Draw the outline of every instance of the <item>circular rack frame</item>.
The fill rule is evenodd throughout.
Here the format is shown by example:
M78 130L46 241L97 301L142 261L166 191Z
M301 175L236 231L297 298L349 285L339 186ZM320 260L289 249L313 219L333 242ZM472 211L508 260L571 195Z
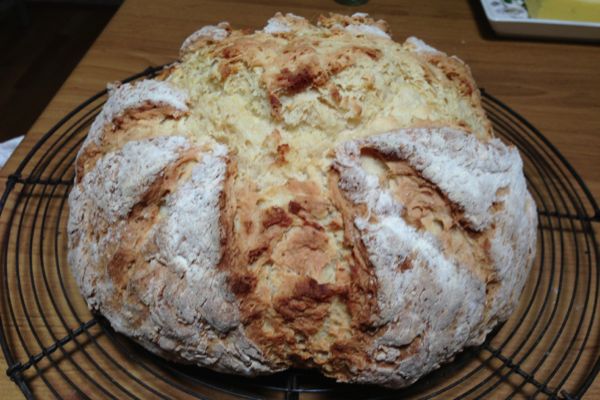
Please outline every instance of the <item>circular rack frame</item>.
M537 203L539 216L537 256L518 308L508 321L495 329L483 345L463 351L451 362L406 389L390 390L371 386L338 384L312 371L295 369L266 377L246 378L222 374L201 368L170 363L145 351L128 339L114 332L102 317L89 312L66 263L66 244L67 197L74 177L73 162L91 123L106 100L106 89L87 100L63 118L36 143L8 179L0 202L1 240L0 267L0 343L8 366L7 373L27 398L188 398L267 398L300 399L336 398L353 399L376 398L460 399L489 397L496 398L533 398L572 399L581 398L598 374L600 367L600 320L597 313L599 298L599 249L595 230L599 228L600 209L581 178L554 146L526 120L490 94L482 91L483 105L497 135L520 150L529 187ZM125 82L155 75L163 67L152 67L129 78Z

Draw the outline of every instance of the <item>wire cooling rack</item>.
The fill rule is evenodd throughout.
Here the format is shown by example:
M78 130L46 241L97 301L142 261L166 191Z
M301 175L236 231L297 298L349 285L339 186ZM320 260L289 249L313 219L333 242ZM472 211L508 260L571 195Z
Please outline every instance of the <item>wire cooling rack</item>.
M554 146L528 122L490 94L483 92L483 104L498 136L518 147L524 160L526 178L539 210L538 254L518 308L509 320L492 332L482 346L465 350L453 361L408 388L394 391L371 386L337 384L313 371L293 370L267 377L247 378L221 374L197 367L173 364L150 354L126 338L114 332L102 317L89 312L66 263L67 198L74 176L73 165L77 151L106 98L104 90L92 97L63 118L34 146L8 180L0 202L1 241L0 266L0 341L8 366L7 374L19 387L27 398L120 398L127 399L204 398L355 399L373 398L382 399L411 398L425 399L510 398L576 399L583 395L599 372L600 321L597 315L599 295L599 248L595 233L600 224L600 210L584 182ZM154 75L160 68L150 68L126 81Z

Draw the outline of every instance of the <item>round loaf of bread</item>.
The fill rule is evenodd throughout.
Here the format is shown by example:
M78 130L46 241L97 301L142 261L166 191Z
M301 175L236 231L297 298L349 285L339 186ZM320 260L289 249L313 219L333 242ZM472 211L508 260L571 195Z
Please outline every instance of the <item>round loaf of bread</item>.
M276 14L261 31L232 30L227 23L202 28L183 42L180 59L153 79L109 86L109 98L93 124L77 157L75 184L69 198L69 264L90 308L104 315L115 330L127 335L151 351L172 360L248 376L271 373L291 367L319 368L324 374L343 382L373 383L393 387L406 386L454 357L464 347L480 344L493 327L513 313L535 255L537 217L534 201L528 192L519 151L495 138L481 105L479 92L466 65L412 37L401 44L391 41L386 23L362 15L321 17L315 26L299 16Z

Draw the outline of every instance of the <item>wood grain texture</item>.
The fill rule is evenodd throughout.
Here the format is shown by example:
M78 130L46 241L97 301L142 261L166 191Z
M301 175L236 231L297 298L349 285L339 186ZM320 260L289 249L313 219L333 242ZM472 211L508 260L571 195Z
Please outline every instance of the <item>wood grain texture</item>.
M400 41L410 34L419 37L435 47L459 56L470 66L478 84L520 113L543 133L578 171L596 199L600 199L600 76L600 48L595 45L490 39L488 31L479 29L476 19L481 16L479 9L471 3L440 0L425 2L406 0L372 0L366 5L354 8L340 5L332 1L309 0L255 1L216 0L212 1L179 0L175 1L141 0L127 0L49 105L0 174L0 186L4 186L7 177L16 167L22 158L46 131L75 106L103 88L107 82L121 79L152 65L159 65L172 61L177 57L179 45L187 35L203 25L227 20L235 27L259 28L277 11L292 12L312 19L329 11L347 13L363 11L389 22L395 39ZM1 397L22 397L15 384L3 375L0 380ZM582 356L581 363L591 363L598 354L598 333L594 332L587 352ZM596 379L585 398L600 398L600 380Z
M0 63L0 111L0 141L25 134L82 57L114 13L118 7L95 6L76 4L49 4L39 2L26 5L29 20L28 28L22 27L18 19L5 17L0 24L0 53L4 59Z

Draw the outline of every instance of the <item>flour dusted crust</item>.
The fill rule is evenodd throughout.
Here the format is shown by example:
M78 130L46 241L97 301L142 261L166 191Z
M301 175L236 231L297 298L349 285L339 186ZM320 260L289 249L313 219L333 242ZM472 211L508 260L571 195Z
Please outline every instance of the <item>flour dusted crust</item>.
M372 383L393 387L407 386L448 360L466 346L479 345L498 322L506 320L516 306L535 253L537 217L533 200L528 192L518 151L494 138L468 67L456 57L450 57L412 36L401 45L391 40L389 26L364 14L322 16L315 26L300 16L277 14L256 32L234 30L226 23L201 28L183 42L180 59L156 78L109 86L109 99L94 122L76 160L76 183L69 197L69 263L90 308L105 315L113 327L162 357L248 376L277 372L293 366L319 368L324 374L343 382Z

